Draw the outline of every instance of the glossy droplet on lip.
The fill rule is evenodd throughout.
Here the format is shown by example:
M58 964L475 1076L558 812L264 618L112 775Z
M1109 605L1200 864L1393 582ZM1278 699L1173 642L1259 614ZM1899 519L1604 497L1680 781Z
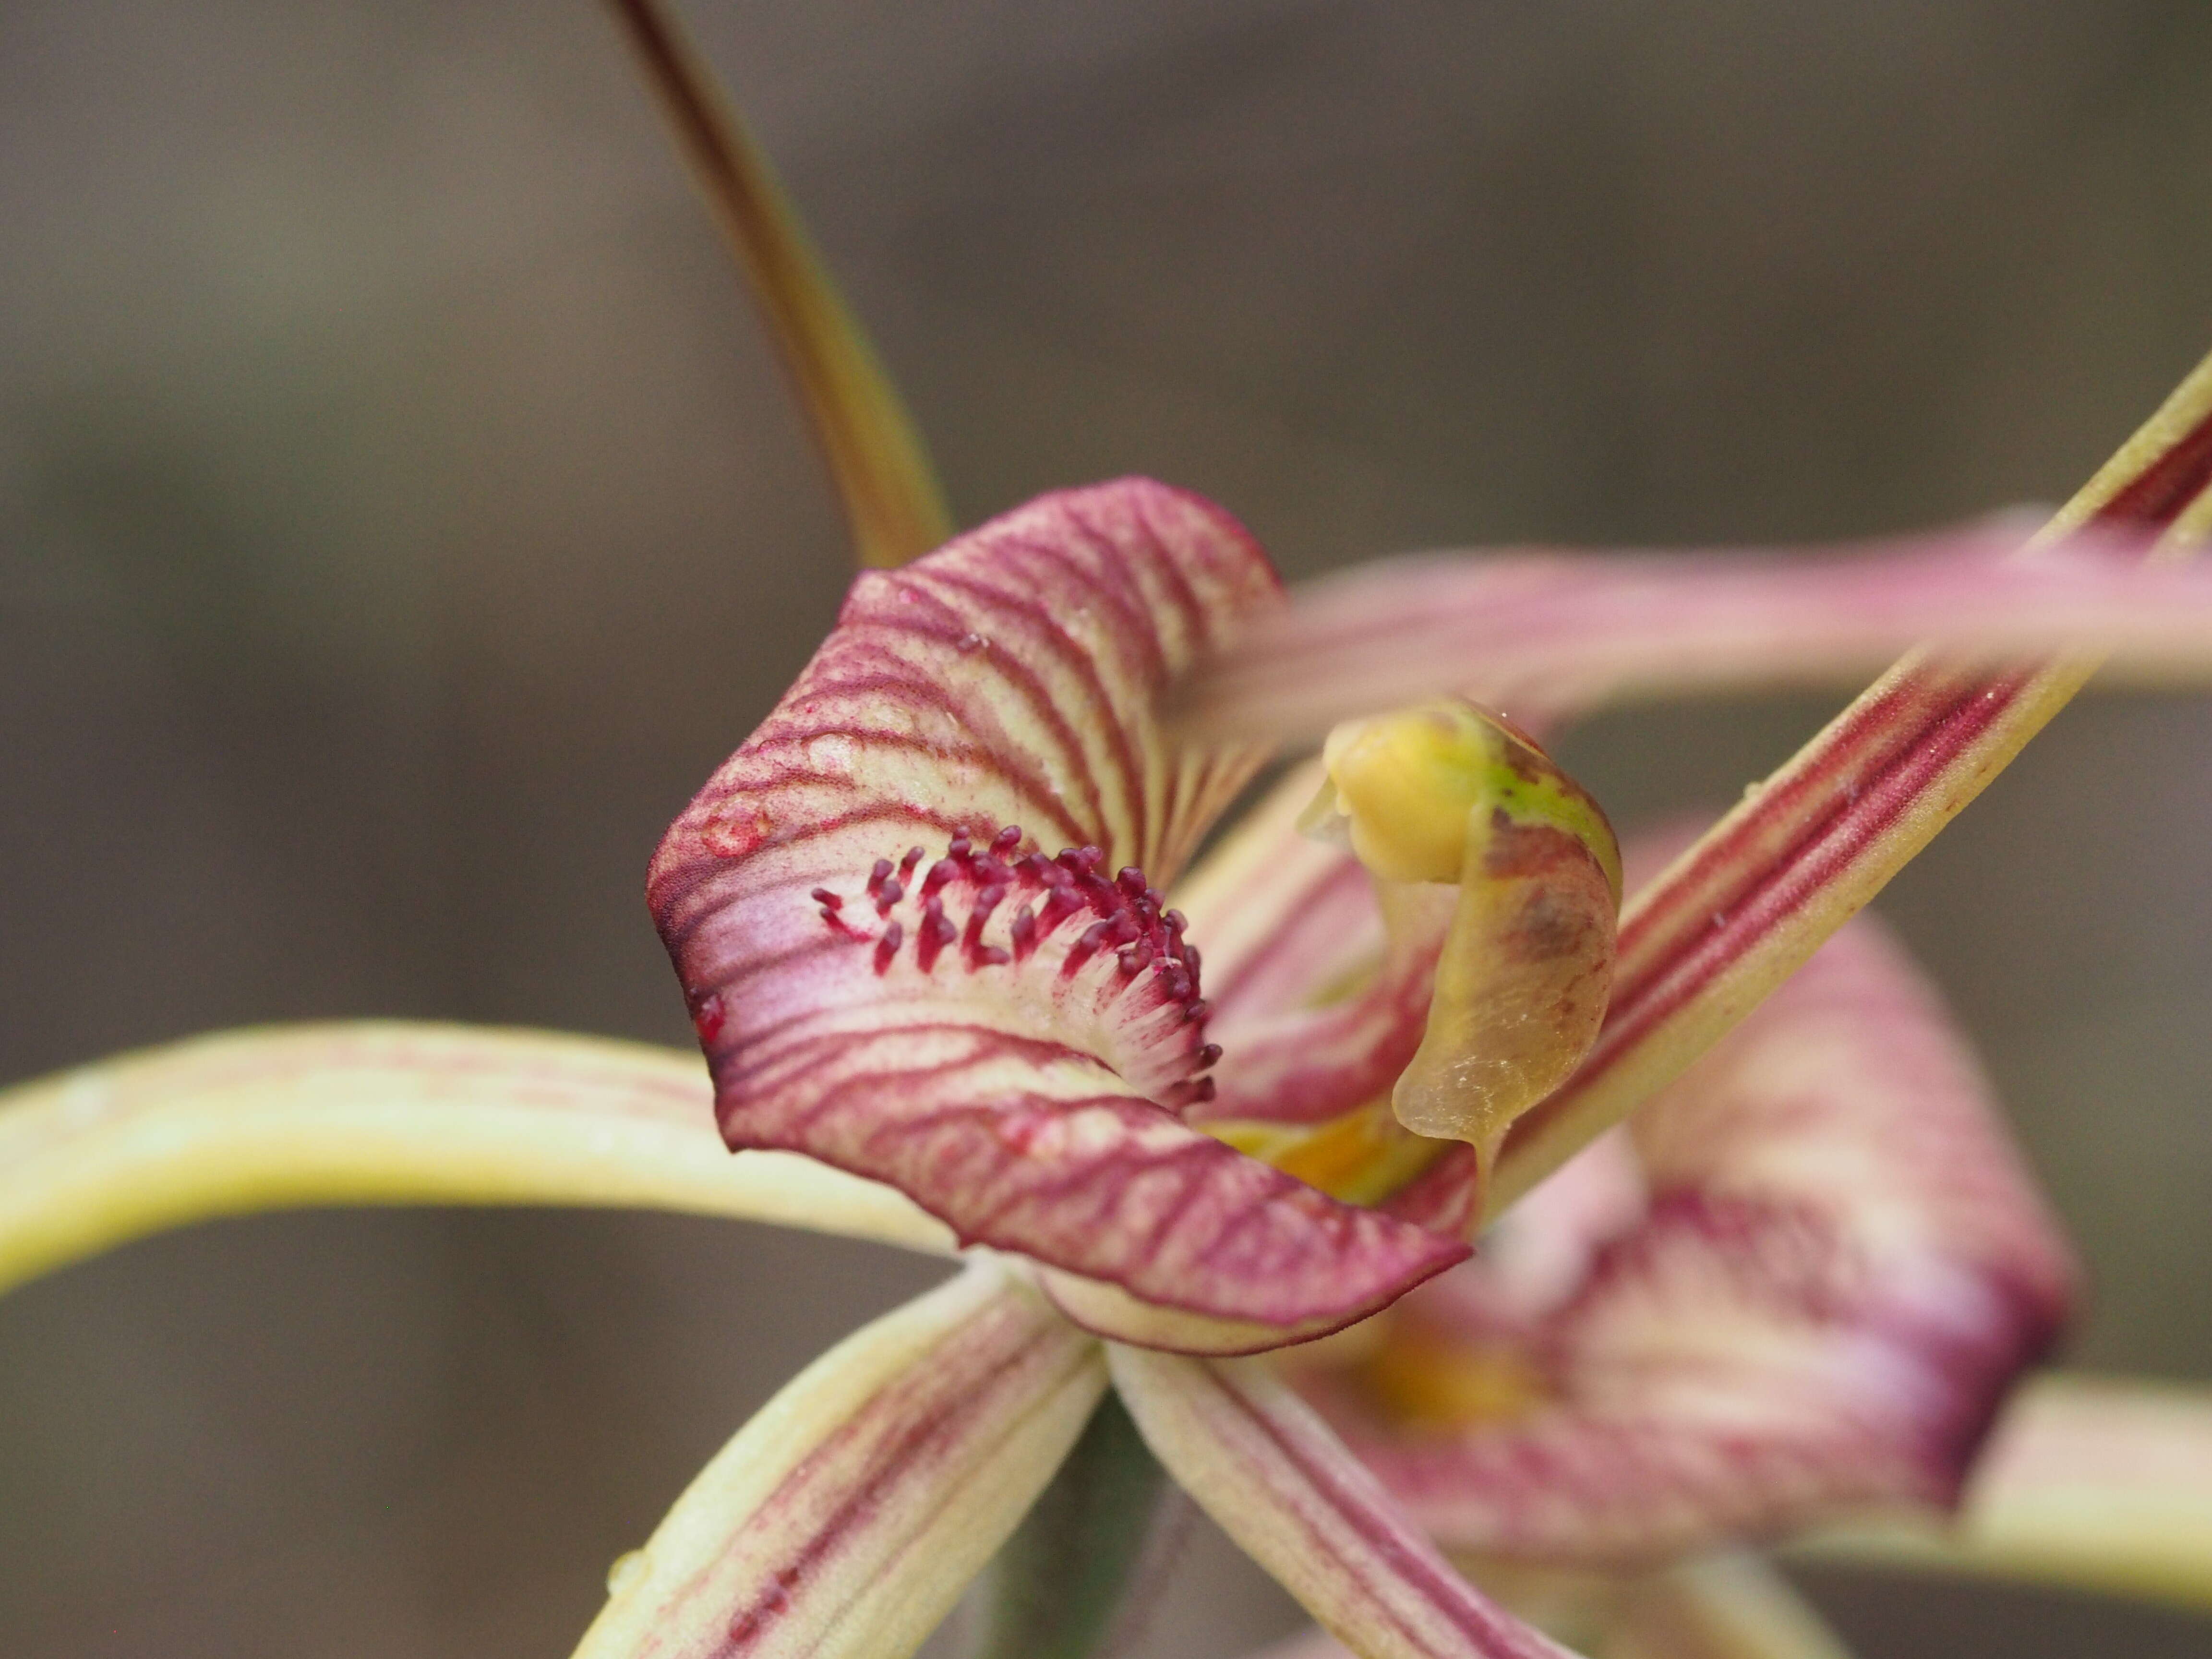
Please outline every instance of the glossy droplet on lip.
M1597 804L1530 741L1466 703L1442 702L1336 728L1324 752L1327 781L1304 821L1312 831L1344 841L1377 880L1386 918L1437 902L1443 884L1457 887L1422 1043L1393 1091L1398 1120L1418 1134L1473 1143L1486 1163L1513 1120L1562 1083L1595 1039L1609 988L1620 886L1619 849Z

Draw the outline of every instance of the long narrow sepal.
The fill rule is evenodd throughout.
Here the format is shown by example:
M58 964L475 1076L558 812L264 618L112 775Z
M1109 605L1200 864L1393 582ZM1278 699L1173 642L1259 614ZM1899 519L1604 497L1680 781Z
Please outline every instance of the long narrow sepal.
M922 440L863 330L844 302L768 162L662 0L611 0L611 8L630 41L750 285L826 459L863 567L893 567L921 556L949 538L952 526Z
M0 1092L0 1288L146 1233L216 1216L311 1205L414 1203L559 1204L665 1209L773 1222L947 1253L954 1247L949 1231L891 1188L787 1155L731 1155L713 1132L711 1089L695 1056L634 1043L541 1032L393 1022L265 1028L204 1036L97 1063Z
M1676 1076L1796 969L1964 808L2090 678L2106 659L2092 646L2017 670L1979 672L1924 653L1909 657L1868 690L1632 901L1623 914L1607 1025L1577 1078L1518 1122L1500 1158L1488 1199L1493 1214ZM2207 360L2054 521L2059 531L2091 526L2167 532L2154 560L2181 559L2212 524L2212 360ZM2148 571L2143 580L2179 580L2196 572ZM2203 614L2177 597L2177 616Z
M1109 1351L1115 1382L1153 1452L1204 1510L1359 1659L1558 1659L1567 1651L1501 1611L1458 1575L1312 1413L1261 1361L1205 1362L1118 1346Z
M1814 1557L1971 1573L2142 1598L2198 1612L2212 1612L2212 1392L2183 1385L2056 1375L2031 1382L2001 1420L1955 1522L1948 1526L1903 1522L1838 1528L1806 1540L1804 1551Z
M699 1474L642 1550L618 1563L610 1579L611 1601L576 1650L579 1659L900 1659L921 1644L1015 1526L1076 1440L1106 1385L1097 1344L1070 1328L1026 1287L994 1264L985 1263L849 1338L790 1382Z
M2113 651L2112 670L2143 680L2203 681L2212 657L2212 575L2136 566L2142 538L2091 532L2020 557L2030 532L1981 526L1807 554L1746 550L1716 554L1504 554L1388 560L1300 592L1288 617L1264 627L1223 662L1202 669L1185 694L1198 723L1224 731L1312 737L1336 722L1451 692L1541 727L1620 702L1848 681L1877 671L1918 642L1940 639L1952 652L2017 659L2078 646Z

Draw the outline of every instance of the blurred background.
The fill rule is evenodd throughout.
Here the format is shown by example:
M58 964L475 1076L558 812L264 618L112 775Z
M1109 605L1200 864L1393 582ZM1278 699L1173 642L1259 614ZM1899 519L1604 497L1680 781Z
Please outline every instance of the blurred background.
M0 1076L14 1078L212 1026L322 1015L435 1015L687 1041L681 1006L638 894L657 833L810 654L847 580L842 526L748 305L609 23L588 0L6 0L0 31ZM1293 574L1407 548L1515 540L1692 544L1874 533L2069 494L2212 343L2212 9L2194 0L848 0L810 6L695 0L687 14L751 116L910 396L966 521L1051 487L1138 470L1209 492L1246 519ZM798 1364L936 1271L888 1253L726 1224L622 1215L306 1213L202 1227L74 1268L0 1302L0 1650L16 1655L422 1659L567 1654L617 1553L638 1543L696 1468ZM1891 890L1884 907L1950 988L2097 1278L2072 1358L2094 1367L2212 1379L2212 702L2107 699L2075 709ZM2203 1652L2212 1627L2099 1604L1825 1574L1812 1585L1866 1656ZM1619 714L1574 736L1565 757L1623 820L1732 797L1813 730L1838 698ZM1151 1651L1227 1656L1297 1623L1289 1602L1201 1528Z

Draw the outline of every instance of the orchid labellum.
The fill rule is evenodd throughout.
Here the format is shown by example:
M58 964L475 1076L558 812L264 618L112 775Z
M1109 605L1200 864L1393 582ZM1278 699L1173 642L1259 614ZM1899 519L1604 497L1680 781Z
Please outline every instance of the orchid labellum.
M2212 665L2212 575L2175 557L2212 518L2212 368L2201 369L2036 545L2002 524L1824 556L1493 554L1381 567L1287 601L1261 549L1217 505L1142 479L1048 495L911 560L938 518L920 458L765 179L651 7L623 9L735 227L826 431L869 563L813 662L667 832L647 884L707 1060L580 1037L401 1024L314 1027L209 1037L17 1088L0 1104L0 1283L161 1225L277 1204L456 1200L650 1206L788 1223L963 1259L955 1277L823 1355L743 1429L616 1572L583 1656L891 1656L913 1652L995 1557L1003 1595L990 1651L1083 1653L1103 1637L1142 1505L1087 1534L1097 1559L1023 1548L1024 1517L1132 1456L1154 1458L1345 1647L1370 1659L1558 1654L1553 1641L1475 1585L1579 1584L1576 1628L1636 1651L1813 1653L1825 1638L1739 1548L1832 1523L1829 1544L2205 1594L2212 1478L2153 1483L2108 1446L2204 1443L2203 1415L2005 1407L2066 1316L2074 1267L1936 996L1861 907L2099 666L2202 680ZM1628 844L1542 746L1559 724L1613 698L1861 674L1927 640L1779 772L1694 839ZM2196 1531L2142 1522L2169 1553L2132 1578L2088 1514L2191 1517ZM1286 734L1322 739L1224 830ZM1980 1491L1975 1459L1996 1422L2005 1485ZM1145 1451L1108 1455L1123 1408ZM1966 1494L1964 1531L1925 1530Z

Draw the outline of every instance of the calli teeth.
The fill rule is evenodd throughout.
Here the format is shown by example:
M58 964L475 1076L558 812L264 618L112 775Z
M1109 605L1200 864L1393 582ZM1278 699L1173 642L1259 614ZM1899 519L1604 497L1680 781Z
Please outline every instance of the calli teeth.
M1208 1006L1200 993L1198 951L1184 941L1185 920L1133 865L1107 876L1103 852L1096 847L1069 848L1049 858L1040 851L1018 852L1024 838L1018 826L1006 826L987 837L963 828L951 836L945 854L930 863L926 848L914 846L897 861L878 857L854 897L819 886L810 894L826 927L860 943L872 943L871 966L882 976L903 958L926 975L952 961L971 973L1052 957L1056 979L1073 981L1109 963L1100 992L1104 1000L1120 1004L1130 995L1152 998L1129 1005L1118 1019L1150 1033L1146 1043L1168 1042L1188 1054L1191 1074L1171 1089L1176 1106L1210 1097L1213 1085L1196 1075L1219 1060L1219 1047L1202 1042ZM863 927L872 909L876 927Z

